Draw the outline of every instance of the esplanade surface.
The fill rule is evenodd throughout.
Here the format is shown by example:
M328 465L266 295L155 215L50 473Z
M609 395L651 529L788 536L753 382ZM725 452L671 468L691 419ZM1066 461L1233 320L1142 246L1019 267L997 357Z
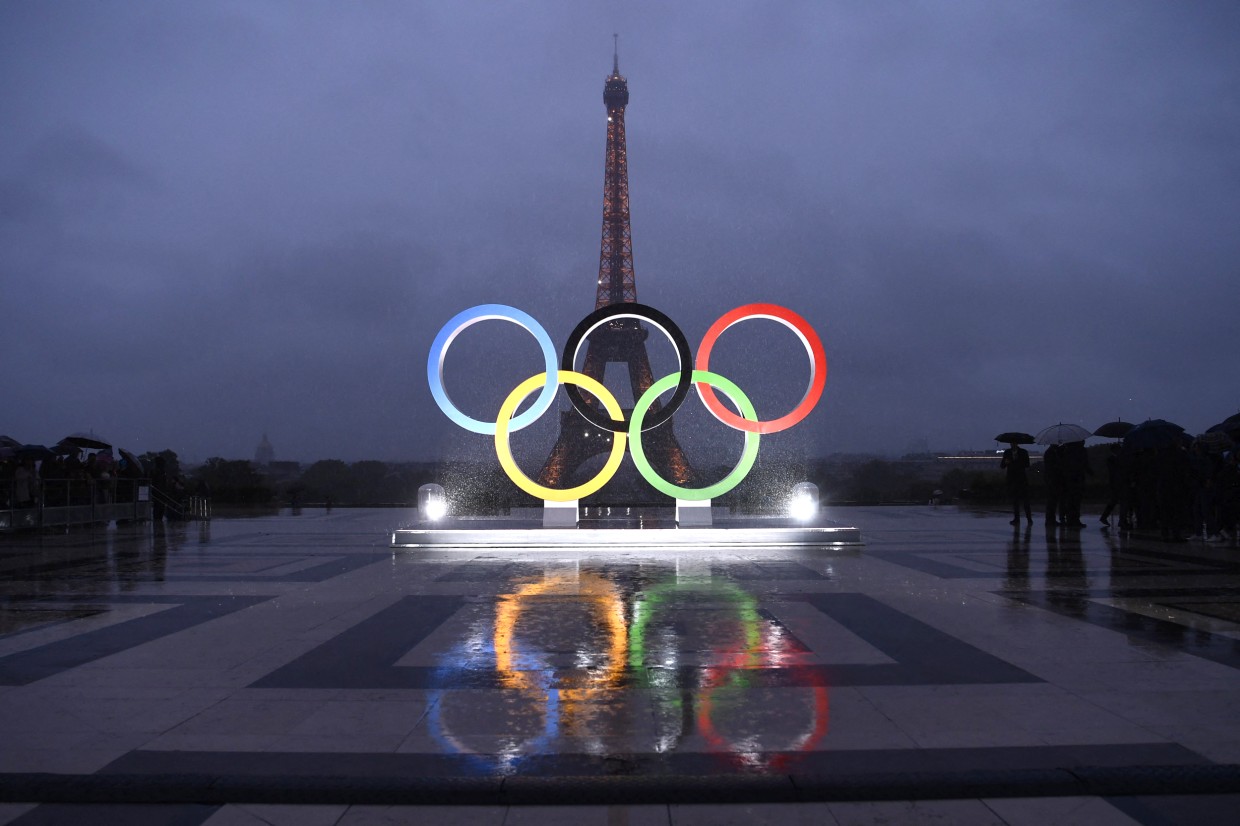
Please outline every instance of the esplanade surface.
M1223 823L1240 810L1240 552L1233 546L1166 542L1134 534L1009 527L1007 514L902 506L829 510L829 517L860 529L865 547L658 549L593 543L533 553L487 548L445 551L390 548L392 530L411 521L409 511L322 509L251 518L0 537L0 823L192 824L533 823Z

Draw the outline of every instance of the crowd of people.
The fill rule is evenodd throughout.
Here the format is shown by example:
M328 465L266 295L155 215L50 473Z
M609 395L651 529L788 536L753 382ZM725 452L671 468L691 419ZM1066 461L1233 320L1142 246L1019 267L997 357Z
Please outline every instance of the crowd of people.
M49 456L38 460L32 457L0 458L0 505L19 509L40 506L48 507L133 501L137 493L136 479L146 478L143 469L124 457L116 459L109 449L95 452L77 451Z
M1240 519L1240 450L1218 451L1214 443L1200 439L1189 442L1178 440L1152 448L1130 449L1115 443L1106 454L1106 465L1109 499L1098 520L1105 528L1134 529L1157 533L1166 540L1179 541L1192 537L1212 542L1235 540ZM1083 441L1049 446L1043 455L1041 468L1046 495L1045 524L1051 527L1083 528L1081 501L1087 477L1094 474ZM1012 443L1001 459L1013 505L1013 525L1019 524L1022 513L1029 524L1033 521L1029 498L1029 454L1018 443Z
M1107 465L1111 496L1104 518L1117 511L1119 524L1144 530L1158 530L1164 538L1179 540L1191 536L1213 541L1235 539L1240 510L1240 452L1234 450L1227 453L1214 452L1204 442L1196 441L1189 447L1170 445L1153 450L1137 451L1113 450L1108 456Z
M144 466L124 453L117 459L109 448L96 451L78 450L46 454L41 458L18 455L11 449L0 455L0 510L19 510L85 506L127 505L141 501L150 501L150 518L154 520L196 518L209 512L209 490L201 480L192 494L181 475L169 471L163 455L157 456ZM24 525L37 527L37 520Z

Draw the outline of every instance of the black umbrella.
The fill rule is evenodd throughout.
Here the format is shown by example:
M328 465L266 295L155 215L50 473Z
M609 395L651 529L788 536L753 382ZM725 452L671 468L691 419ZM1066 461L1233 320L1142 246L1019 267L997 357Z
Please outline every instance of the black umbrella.
M21 446L22 443L6 435L0 435L0 447L6 447L15 448Z
M1117 420L1105 424L1095 430L1093 435L1105 438L1122 438L1136 426L1134 424L1125 422L1121 420Z
M133 466L140 475L145 472L143 465L136 455L121 447L119 451L120 456Z
M995 441L1003 443L1030 444L1035 444L1035 437L1027 433L1012 431L1001 433L995 437Z
M1235 439L1240 436L1240 413L1231 416L1219 423L1207 429L1206 433L1211 433L1220 432L1228 435Z
M1161 419L1152 419L1135 426L1122 438L1125 450L1154 449L1182 443L1188 438L1181 426Z
M82 433L78 432L70 435L60 440L59 444L84 449L96 449L100 450L111 447L110 444L102 440L93 434Z
M15 454L17 458L22 459L44 460L52 457L56 455L53 451L42 445L25 445L15 448Z

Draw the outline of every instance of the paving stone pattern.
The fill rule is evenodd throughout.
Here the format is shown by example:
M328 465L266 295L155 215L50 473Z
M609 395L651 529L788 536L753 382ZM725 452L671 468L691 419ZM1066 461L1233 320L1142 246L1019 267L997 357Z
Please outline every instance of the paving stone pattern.
M831 518L861 528L864 548L662 551L598 547L512 553L490 550L427 553L387 547L390 531L412 517L400 510L317 510L206 523L116 526L61 535L0 535L0 824L521 823L1233 823L1240 793L1240 549L1110 531L1009 527L1007 514L911 507L832 510Z

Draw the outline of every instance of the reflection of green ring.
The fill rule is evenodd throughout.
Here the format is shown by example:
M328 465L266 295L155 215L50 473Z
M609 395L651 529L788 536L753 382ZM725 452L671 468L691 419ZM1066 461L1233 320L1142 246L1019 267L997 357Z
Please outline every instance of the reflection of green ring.
M747 476L757 457L760 435L756 432L746 432L742 455L731 472L717 483L699 488L684 488L666 481L655 471L646 458L641 442L642 432L641 426L647 411L661 394L677 384L680 374L671 374L654 383L634 405L629 426L629 449L634 464L643 477L657 490L674 498L690 501L708 500L720 496L734 488ZM758 421L755 408L738 386L724 377L708 371L693 370L693 383L704 383L723 391L740 409L743 418L750 421Z
M753 651L761 643L758 625L760 618L757 599L750 593L725 580L708 579L686 583L677 581L658 584L642 590L642 599L634 599L633 614L629 631L629 665L631 669L645 668L645 630L654 615L669 598L685 592L701 593L708 592L734 604L744 632L746 645Z
M656 718L662 719L663 708L679 717L696 704L685 691L690 686L681 683L678 669L669 672L646 663L646 632L653 619L678 596L686 593L715 595L733 607L744 637L744 644L749 651L757 651L761 644L760 617L757 598L730 581L713 579L696 579L688 581L663 582L643 589L634 600L628 643L628 663L631 673L638 675L641 687L649 691L657 711ZM681 719L681 731L672 735L677 744L692 730L692 720ZM675 750L675 744L657 747L659 751Z

